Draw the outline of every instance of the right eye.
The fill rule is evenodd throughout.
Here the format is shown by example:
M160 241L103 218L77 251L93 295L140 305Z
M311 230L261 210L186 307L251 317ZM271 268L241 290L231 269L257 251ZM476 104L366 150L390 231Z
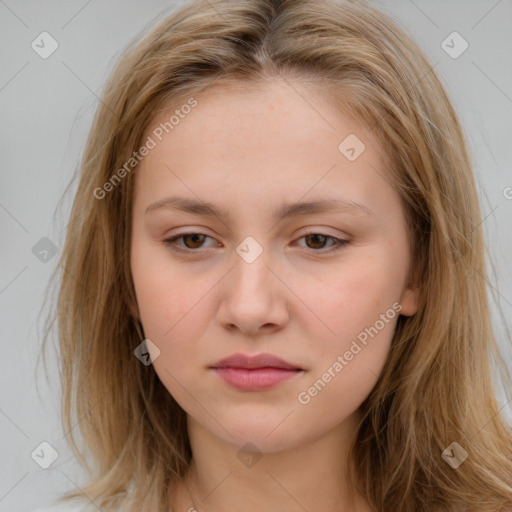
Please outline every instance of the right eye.
M199 249L206 238L212 238L207 235L201 233L195 232L188 232L179 234L164 240L164 244L168 246L173 250L183 252L194 251L194 249ZM175 242L180 239L184 239L185 247L176 244Z

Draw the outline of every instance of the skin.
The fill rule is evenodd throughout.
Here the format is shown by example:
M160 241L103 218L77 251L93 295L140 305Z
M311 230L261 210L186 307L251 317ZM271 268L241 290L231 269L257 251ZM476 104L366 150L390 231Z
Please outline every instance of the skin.
M387 359L398 314L386 324L306 406L296 398L326 372L366 327L372 326L396 301L402 305L401 315L412 315L417 311L418 291L407 281L411 262L405 218L399 197L385 177L383 152L372 135L355 122L336 113L330 103L311 88L278 80L245 91L215 87L196 97L198 105L144 158L136 175L131 254L131 268L138 302L134 313L141 321L145 334L161 351L153 363L160 380L187 414L193 462L187 478L197 510L222 511L314 510L363 512L371 509L357 491L351 503L343 473L346 449L361 416L360 405L371 392ZM237 351L247 354L272 353L303 368L295 377L267 391L240 391L229 386L208 366ZM361 202L373 212L373 216L347 211L324 212L275 221L271 213L279 204L326 198L341 198ZM230 219L186 213L164 207L145 213L147 206L170 195L213 202L229 210ZM337 148L349 134L354 134L367 145L365 151L351 162ZM252 236L264 250L254 262L248 264L235 250L247 236ZM170 508L185 511L194 505L182 481L173 488ZM249 468L236 455L249 441L263 457ZM173 243L188 252L176 253L163 240L190 230L208 236L202 240L187 236ZM330 253L334 240L305 237L308 231L350 241ZM175 107L157 116L147 132L170 117Z

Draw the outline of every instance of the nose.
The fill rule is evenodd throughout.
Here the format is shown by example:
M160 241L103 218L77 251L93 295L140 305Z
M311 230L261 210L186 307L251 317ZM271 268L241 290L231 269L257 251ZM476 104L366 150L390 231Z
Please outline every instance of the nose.
M249 263L237 255L234 263L234 267L227 275L221 284L221 300L218 311L218 321L226 329L233 332L237 330L249 336L256 336L260 332L266 334L282 329L289 320L289 314L287 301L290 292L285 283L286 279L269 259L265 250L256 260Z

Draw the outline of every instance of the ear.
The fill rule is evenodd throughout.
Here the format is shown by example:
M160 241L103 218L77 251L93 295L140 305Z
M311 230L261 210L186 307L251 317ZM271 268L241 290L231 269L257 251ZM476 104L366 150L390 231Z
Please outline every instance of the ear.
M412 316L417 312L418 308L420 292L420 288L415 286L410 285L410 286L404 289L400 298L400 303L402 307L400 314L404 316Z

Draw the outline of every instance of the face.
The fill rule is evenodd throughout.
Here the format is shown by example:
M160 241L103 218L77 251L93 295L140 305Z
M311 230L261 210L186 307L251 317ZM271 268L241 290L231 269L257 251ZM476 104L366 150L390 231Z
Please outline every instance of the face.
M154 119L147 133L157 144L142 161L136 174L131 255L131 268L137 299L137 314L146 336L160 351L151 350L154 368L163 384L189 416L213 435L237 447L252 442L263 451L276 452L316 439L354 415L374 386L386 360L398 315L413 315L417 307L417 291L409 287L410 254L404 214L399 198L386 177L383 155L374 138L358 124L336 113L331 104L312 89L271 81L257 90L235 91L217 87L196 97L197 105L163 136L156 129L171 117L176 106ZM298 370L213 369L218 361L236 353L250 356L265 353L280 357ZM331 201L330 205L297 208L297 204ZM203 206L208 203L215 209L186 208L196 201ZM180 202L165 201L171 197L184 199Z

